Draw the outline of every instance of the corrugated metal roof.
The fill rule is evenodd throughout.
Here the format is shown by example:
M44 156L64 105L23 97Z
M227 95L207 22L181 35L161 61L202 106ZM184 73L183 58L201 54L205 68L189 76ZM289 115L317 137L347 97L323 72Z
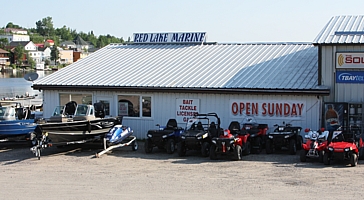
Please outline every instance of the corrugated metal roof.
M355 16L338 16L332 17L328 23L322 30L312 43L317 44L360 44L364 43L364 15L359 15Z
M138 87L169 88L210 88L227 89L231 88L272 89L293 89L304 90L317 89L318 75L318 54L317 47L307 43L268 43L264 44L206 44L202 45L182 44L154 44L133 45L111 44L80 60L60 70L34 82L33 87L40 90L44 86L50 86L67 87L71 86L104 87Z

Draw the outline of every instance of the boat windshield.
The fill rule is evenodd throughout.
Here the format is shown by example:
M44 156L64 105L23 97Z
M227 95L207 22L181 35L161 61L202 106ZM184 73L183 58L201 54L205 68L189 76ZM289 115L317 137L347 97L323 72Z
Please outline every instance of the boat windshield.
M4 117L7 112L6 113L7 107L0 107L0 117Z
M54 111L52 116L62 116L63 114L64 106L57 106Z
M87 111L88 109L87 105L77 105L77 107L75 115L78 116L85 116L87 115Z

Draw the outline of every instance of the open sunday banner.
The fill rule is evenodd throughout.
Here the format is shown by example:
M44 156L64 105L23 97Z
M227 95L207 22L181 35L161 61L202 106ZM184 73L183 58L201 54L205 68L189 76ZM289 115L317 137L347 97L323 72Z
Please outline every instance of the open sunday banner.
M306 112L306 101L294 100L248 100L230 99L230 116L234 118L243 118L247 116L253 116L256 118L270 118L283 119L302 120L305 118Z

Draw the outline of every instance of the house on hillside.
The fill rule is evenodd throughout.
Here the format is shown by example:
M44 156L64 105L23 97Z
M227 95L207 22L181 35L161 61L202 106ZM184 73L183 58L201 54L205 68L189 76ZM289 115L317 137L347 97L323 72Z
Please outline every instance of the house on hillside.
M94 46L89 43L85 41L78 35L77 35L73 42L75 43L77 51L87 50L94 47Z
M5 33L16 34L26 35L28 34L26 30L22 29L12 28L5 28L4 31Z
M0 66L3 67L6 65L10 65L9 60L9 52L3 49L0 49Z
M45 41L45 46L54 46L54 41L50 39L49 39Z
M60 43L60 47L62 47L64 49L75 49L76 48L76 44L72 41L64 41Z

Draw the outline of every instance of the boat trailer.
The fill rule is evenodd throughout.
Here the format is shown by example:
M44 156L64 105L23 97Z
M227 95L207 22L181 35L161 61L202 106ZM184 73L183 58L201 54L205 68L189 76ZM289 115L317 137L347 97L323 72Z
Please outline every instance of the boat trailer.
M99 158L104 154L116 148L118 148L131 145L133 151L136 151L138 148L138 144L135 136L130 136L124 140L128 140L125 142L124 142L114 145L110 145L112 146L107 147L107 143L106 138L103 139L104 143L104 150L98 153L96 153L96 157Z

